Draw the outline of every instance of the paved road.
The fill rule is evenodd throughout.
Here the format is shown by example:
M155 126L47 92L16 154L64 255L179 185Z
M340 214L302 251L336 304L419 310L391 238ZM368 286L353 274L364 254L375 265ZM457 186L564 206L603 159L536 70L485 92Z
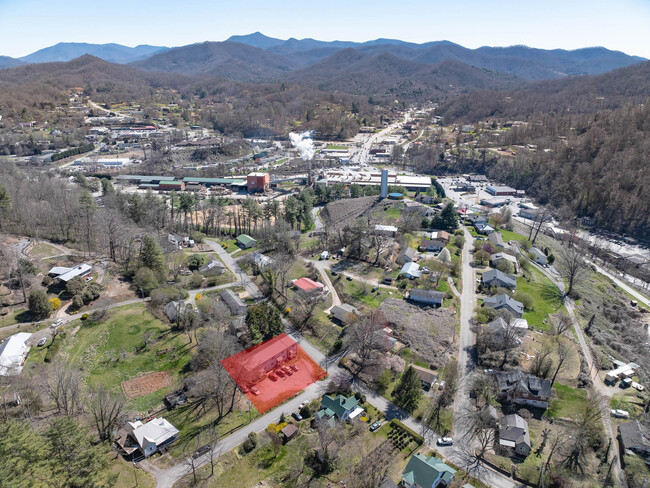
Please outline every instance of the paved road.
M640 302L645 304L646 306L650 306L650 299L641 294L621 280L610 273L601 267L597 265L591 261L587 261L594 266L597 271L607 277L613 281L621 288L631 295Z
M323 312L329 313L331 309L335 306L341 305L342 303L339 297L335 288L330 279L328 274L325 271L329 264L327 260L323 260L313 261L306 258L302 258L305 261L313 264L318 271L320 275L324 285L329 289L332 299L332 305Z
M573 300L565 296L566 290L565 285L563 280L555 268L551 266L547 268L540 266L536 263L531 261L532 265L550 279L558 288L564 297L564 303L576 334L584 358L589 369L589 373L593 383L594 390L596 391L602 415L602 421L605 432L608 437L613 440L617 448L612 450L616 459L614 466L614 471L620 487L628 486L621 466L620 455L610 417L610 407L609 400L613 392L604 385L598 375L598 368L595 366L591 352L575 314L575 306ZM518 245L514 246L523 254Z
M311 216L315 226L314 231L318 232L322 231L324 227L322 221L319 216L318 213L323 207L324 206L316 206L318 207L313 207L311 211Z
M248 276L244 273L236 262L228 252L223 247L213 240L207 239L205 242L209 245L224 263L227 267L244 287L252 298L259 300L264 298L256 284L252 282Z
M471 324L476 301L475 292L475 272L471 265L472 261L470 251L473 239L468 230L464 228L465 243L462 250L462 287L460 305L460 325L458 362L460 375L459 380L459 387L455 397L453 408L454 418L454 433L457 444L462 444L462 440L467 438L466 432L462 432L462 417L471 408L470 401L470 376L475 366L471 353L474 343L474 334L471 329Z

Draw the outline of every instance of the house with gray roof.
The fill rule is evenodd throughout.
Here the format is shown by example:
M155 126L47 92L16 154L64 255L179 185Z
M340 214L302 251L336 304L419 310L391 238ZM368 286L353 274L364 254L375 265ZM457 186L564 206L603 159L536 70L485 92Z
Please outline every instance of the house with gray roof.
M488 235L488 240L495 246L502 247L506 246L504 241L501 233L499 232L494 232Z
M419 246L420 251L436 252L441 250L445 247L445 243L443 241L435 239L423 239Z
M540 250L534 247L532 247L529 252L529 253L533 255L536 263L541 266L545 266L547 263L547 256Z
M224 289L220 294L221 299L227 304L231 311L233 315L242 315L246 314L247 310L247 306L236 293L229 289Z
M500 295L485 298L483 304L483 305L496 310L504 309L510 312L515 318L522 318L524 311L524 307L522 303L515 300L505 293Z
M331 308L330 313L333 319L344 325L348 325L350 321L352 315L358 316L361 315L357 308L349 304L341 304Z
M514 289L516 288L516 279L514 276L508 275L504 273L497 269L491 269L482 274L482 282L484 286L493 287L498 287Z
M403 264L411 262L414 260L416 254L416 250L412 248L408 247L406 247L402 249L397 258L396 261L399 264Z
M419 454L414 454L409 461L401 476L401 485L406 488L428 488L447 487L453 480L456 470L445 464L441 458Z
M530 454L531 444L528 425L527 421L517 414L511 414L501 418L499 422L499 445L501 449L510 455L516 455L526 457Z
M201 266L198 271L204 276L207 277L215 276L223 274L225 271L225 265L220 261L213 259Z
M636 454L646 458L650 457L650 434L647 428L637 420L620 424L618 427L619 437L625 453L630 454Z
M408 296L408 300L421 304L430 305L436 307L436 308L441 306L445 297L445 293L433 290L419 289L411 289Z
M497 267L500 262L504 260L511 263L516 274L518 268L518 262L516 257L512 255L503 252L499 252L491 255L491 266ZM495 234L490 234L491 236Z
M181 299L177 301L173 301L166 304L164 308L164 312L169 319L171 323L175 323L179 321L180 316L184 313L186 305Z
M551 381L547 379L542 379L535 376L524 373L520 370L515 369L513 370L495 372L495 378L499 395L501 398L514 403L547 409L551 398Z

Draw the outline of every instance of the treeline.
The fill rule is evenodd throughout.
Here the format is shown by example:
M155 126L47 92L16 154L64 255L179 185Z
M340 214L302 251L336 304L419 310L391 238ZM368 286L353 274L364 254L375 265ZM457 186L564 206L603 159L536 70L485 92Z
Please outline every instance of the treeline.
M94 150L95 148L94 144L91 143L86 145L60 152L52 155L52 161L57 161L63 159L67 157L85 153Z
M476 122L490 118L508 120L526 120L531 116L545 114L555 117L561 117L568 114L581 114L594 113L605 109L614 110L630 105L645 103L650 96L650 62L643 62L596 76L572 77L527 84L516 90L508 91L482 90L449 99L440 104L437 114L443 116L445 123L460 122Z

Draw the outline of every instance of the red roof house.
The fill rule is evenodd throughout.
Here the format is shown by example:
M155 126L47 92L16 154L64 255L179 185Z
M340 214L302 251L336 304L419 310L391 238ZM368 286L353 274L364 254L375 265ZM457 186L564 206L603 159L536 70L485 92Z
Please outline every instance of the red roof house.
M309 293L322 292L324 288L323 284L319 282L316 282L306 277L301 278L293 281L293 284L296 290L301 291L305 293Z

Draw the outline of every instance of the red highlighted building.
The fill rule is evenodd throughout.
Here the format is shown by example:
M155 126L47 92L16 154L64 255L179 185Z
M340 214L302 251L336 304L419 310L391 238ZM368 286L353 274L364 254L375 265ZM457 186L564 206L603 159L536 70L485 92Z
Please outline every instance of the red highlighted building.
M289 398L309 385L326 375L325 371L292 339L284 333L269 340L240 352L221 361L221 363L239 387L248 397L259 412L263 413Z
M324 287L322 283L314 281L307 277L303 277L293 281L293 285L296 290L302 292L306 294L319 293L323 291Z

